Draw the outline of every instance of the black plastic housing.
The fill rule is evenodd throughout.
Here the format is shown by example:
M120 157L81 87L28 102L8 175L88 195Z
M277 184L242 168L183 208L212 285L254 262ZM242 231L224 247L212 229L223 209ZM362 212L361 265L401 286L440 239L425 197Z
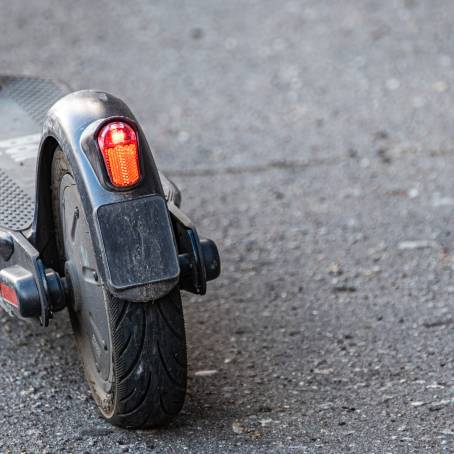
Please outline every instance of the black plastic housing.
M39 317L41 314L41 302L38 287L33 273L19 265L14 265L10 267L4 268L0 271L0 282L15 290L18 303L18 307L12 310L18 310L20 316L25 318L34 317Z
M30 235L30 240L42 254L46 266L56 269L63 275L64 270L58 269L58 252L54 236L48 226L53 224L53 219L50 186L51 182L51 166L53 154L57 146L62 149L73 171L89 226L101 279L113 295L120 298L136 301L146 301L164 296L179 280L174 268L162 271L161 279L144 281L143 274L137 269L122 271L130 273L128 286L118 286L112 281L108 255L103 245L106 233L102 231L98 222L97 213L102 207L134 200L146 196L157 195L163 198L164 193L153 157L143 132L132 113L123 101L107 93L89 90L84 90L67 95L56 103L50 110L45 121L38 163L36 212ZM123 121L133 126L137 133L143 178L135 187L122 190L113 189L103 165L97 141L97 133L101 127L111 121ZM164 238L143 235L140 240L145 242L162 241L167 242L168 254L176 256L176 244L173 238L173 244L168 241L168 232L163 232ZM134 251L137 247L135 235L124 234L125 250Z

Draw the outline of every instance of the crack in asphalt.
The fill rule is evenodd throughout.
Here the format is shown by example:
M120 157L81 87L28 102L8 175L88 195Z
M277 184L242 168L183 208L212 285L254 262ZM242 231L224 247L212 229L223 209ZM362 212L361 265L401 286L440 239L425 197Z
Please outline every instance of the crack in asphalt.
M327 158L325 159L303 160L278 160L259 165L241 166L234 166L218 168L199 168L184 170L168 169L163 171L164 174L170 177L199 177L219 175L252 174L265 172L277 169L292 170L303 170L309 167L314 167L324 165L338 164L339 159Z
M214 168L175 169L164 169L163 173L170 177L201 177L221 175L254 174L266 172L278 169L296 171L321 166L326 166L337 165L343 161L346 162L350 160L346 157L341 157L333 157L305 160L275 160L262 164L238 166L230 166ZM452 152L447 149L439 148L441 149L416 150L410 148L402 149L397 155L391 153L391 157L394 161L409 155L413 156L437 158L438 157L443 157ZM369 156L363 156L367 159L372 159L375 157ZM384 150L388 151L393 149L385 147ZM380 161L384 162L382 156Z

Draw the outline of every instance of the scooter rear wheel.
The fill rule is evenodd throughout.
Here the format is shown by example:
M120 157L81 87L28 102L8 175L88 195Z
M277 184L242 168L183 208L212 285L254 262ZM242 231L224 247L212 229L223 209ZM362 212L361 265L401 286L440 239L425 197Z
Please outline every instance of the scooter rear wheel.
M98 408L106 419L116 425L127 428L141 428L166 425L181 409L185 398L187 374L185 331L180 293L177 288L159 301L146 303L129 302L112 297L99 279L93 244L77 186L70 167L62 151L56 149L52 165L52 195L56 237L62 268L72 284L73 296L69 306L70 317L85 374Z

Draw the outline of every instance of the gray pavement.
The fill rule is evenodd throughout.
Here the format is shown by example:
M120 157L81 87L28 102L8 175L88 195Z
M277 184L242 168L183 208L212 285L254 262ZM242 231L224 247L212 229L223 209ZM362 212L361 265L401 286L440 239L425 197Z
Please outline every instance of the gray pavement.
M61 313L47 331L3 317L0 329L0 452L298 452L319 453L454 452L454 242L452 224L454 205L454 76L453 3L447 0L323 1L234 0L93 2L0 1L0 71L64 79L74 88L100 88L124 97L143 124L161 167L183 188L183 206L204 233L219 243L224 264L222 279L210 285L207 298L184 296L190 363L189 395L181 416L167 430L130 432L108 426L97 414L81 372L67 317Z

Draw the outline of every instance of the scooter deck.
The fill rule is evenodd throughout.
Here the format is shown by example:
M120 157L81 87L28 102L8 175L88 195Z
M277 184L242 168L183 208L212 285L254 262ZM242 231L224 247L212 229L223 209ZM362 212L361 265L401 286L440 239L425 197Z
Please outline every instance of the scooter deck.
M30 226L34 212L36 166L38 150L43 122L48 109L60 98L69 91L49 80L24 77L0 76L0 226L13 230L23 230Z

